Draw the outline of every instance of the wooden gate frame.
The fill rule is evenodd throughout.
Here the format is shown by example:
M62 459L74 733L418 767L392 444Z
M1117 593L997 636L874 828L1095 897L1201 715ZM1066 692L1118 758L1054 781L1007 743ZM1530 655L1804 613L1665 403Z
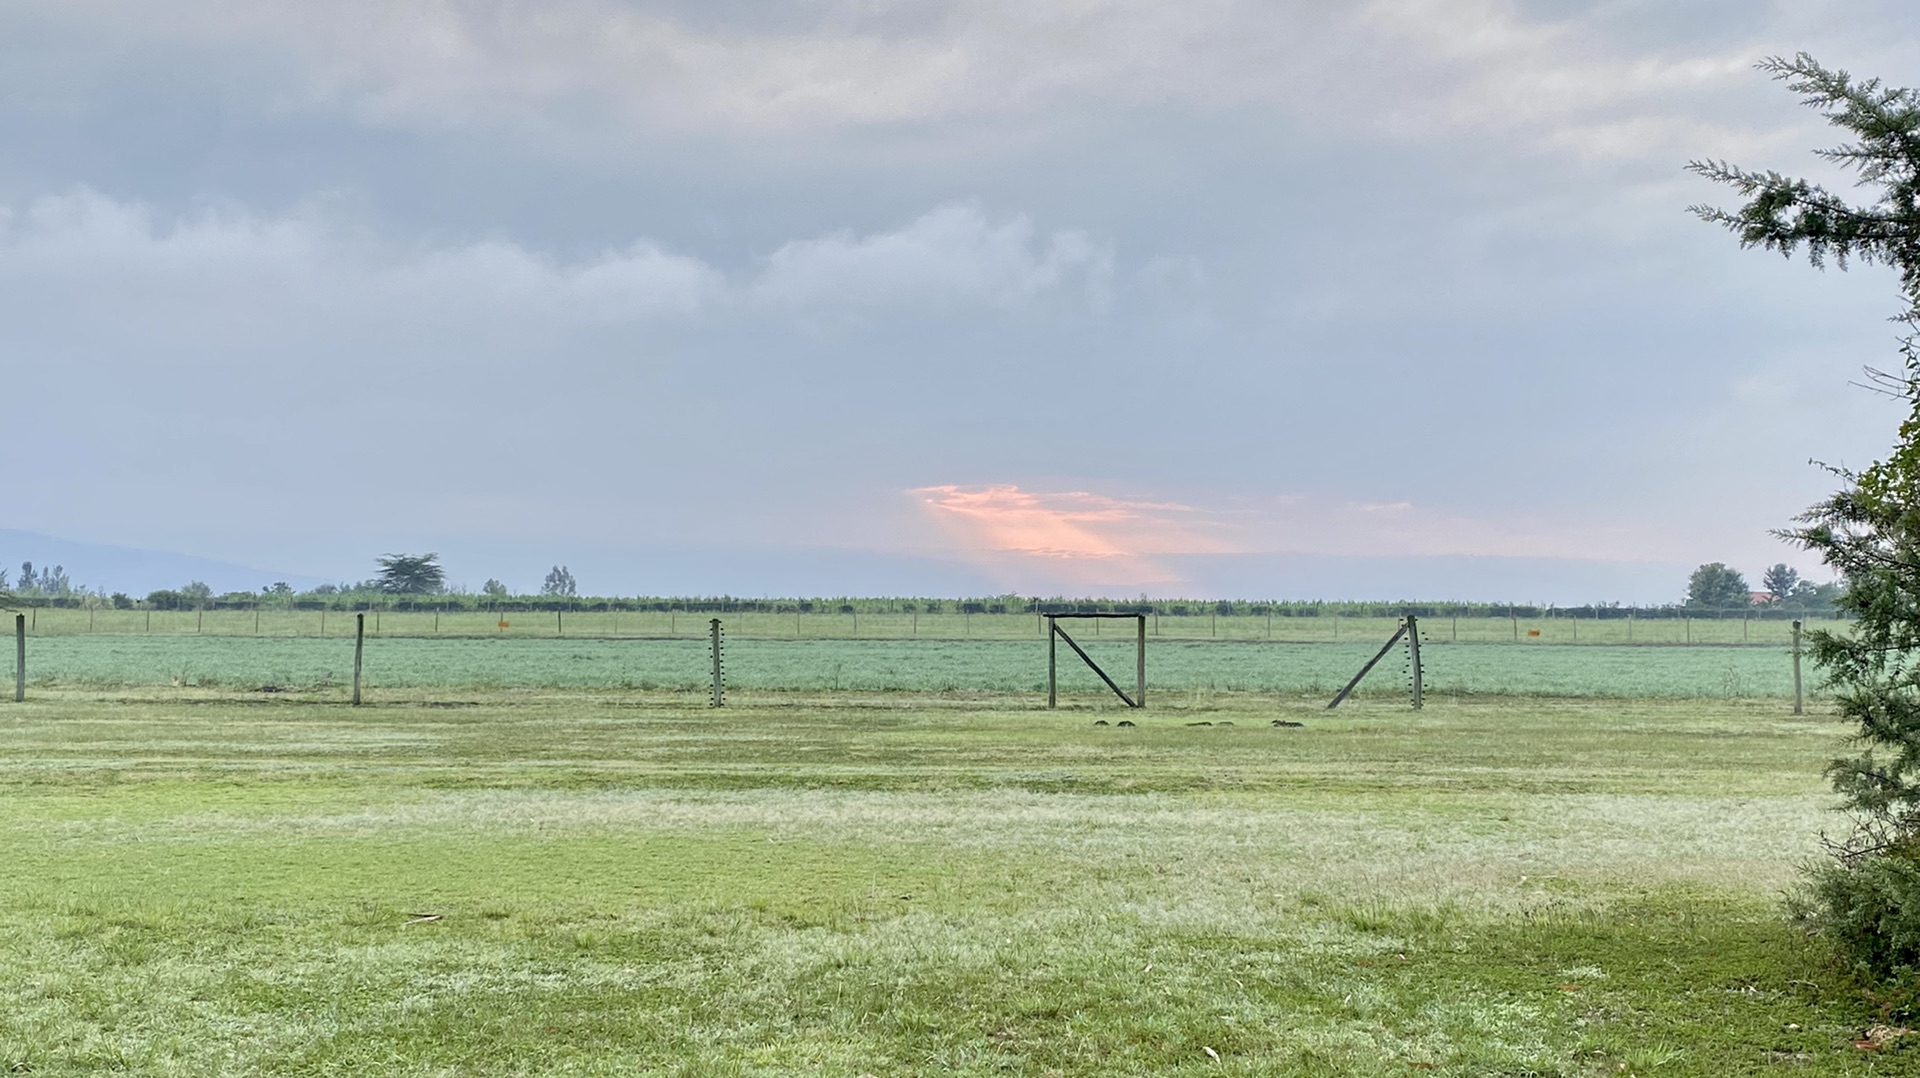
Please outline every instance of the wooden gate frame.
M1146 697L1146 614L1103 612L1090 613L1044 613L1048 629L1048 709L1057 708L1057 640L1064 640L1087 666L1130 708L1144 709ZM1136 623L1136 674L1134 695L1130 697L1057 623L1063 619L1133 619Z

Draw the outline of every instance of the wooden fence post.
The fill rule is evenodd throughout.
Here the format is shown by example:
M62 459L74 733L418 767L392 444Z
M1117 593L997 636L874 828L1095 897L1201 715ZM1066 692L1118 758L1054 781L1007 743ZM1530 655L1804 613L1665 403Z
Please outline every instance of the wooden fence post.
M1137 617L1136 648L1136 686L1135 707L1144 711L1145 705L1146 679L1146 619L1144 615Z
M356 632L354 658L352 692L352 706L360 706L362 702L362 673L365 627L365 613L356 613Z
M1802 670L1802 621L1795 619L1792 623L1792 660L1794 695L1794 706L1793 715L1803 715Z
M1057 622L1051 617L1046 618L1048 629L1048 709L1057 708Z
M1423 674L1421 664L1419 633L1416 616L1409 614L1406 618L1406 628L1409 644L1411 676L1412 707L1417 710L1423 707Z
M16 614L16 670L14 696L14 702L24 702L26 661L26 614Z

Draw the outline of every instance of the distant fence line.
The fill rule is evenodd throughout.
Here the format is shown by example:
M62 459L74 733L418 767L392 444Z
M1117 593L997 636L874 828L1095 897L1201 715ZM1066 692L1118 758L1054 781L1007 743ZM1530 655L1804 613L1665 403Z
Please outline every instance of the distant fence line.
M984 600L832 598L804 599L533 597L492 598L466 595L408 596L354 593L328 596L301 595L291 599L261 596L170 599L156 604L124 597L117 603L98 596L13 595L8 601L16 609L126 611L367 612L485 614L537 612L874 615L897 614L1035 615L1081 613L1145 614L1160 617L1371 618L1414 616L1422 618L1487 618L1607 621L1612 620L1760 620L1835 619L1838 615L1828 607L1782 603L1712 608L1679 605L1631 606L1604 604L1565 606L1489 603L1390 602L1171 601L1146 602L988 599Z
M1424 643L1548 645L1579 644L1786 646L1791 640L1790 619L1769 616L1573 618L1557 610L1549 615L1423 615L1420 620ZM577 609L374 609L366 612L368 631L376 636L524 638L696 638L705 636L710 610ZM202 635L284 637L336 637L352 635L356 611L262 606L255 608L172 610L53 607L28 608L28 631L34 635ZM901 611L855 611L737 610L725 615L729 637L740 639L1019 639L1045 636L1045 612L994 613ZM1148 613L1149 639L1292 643L1353 642L1385 637L1399 622L1397 615L1288 617L1274 609L1266 614ZM1845 627L1846 621L1805 619L1809 626ZM1086 634L1096 639L1107 631L1096 622Z

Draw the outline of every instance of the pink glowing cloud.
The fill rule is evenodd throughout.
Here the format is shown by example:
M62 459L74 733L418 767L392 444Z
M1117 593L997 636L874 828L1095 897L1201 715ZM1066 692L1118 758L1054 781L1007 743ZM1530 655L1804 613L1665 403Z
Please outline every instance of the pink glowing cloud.
M1240 548L1211 533L1210 521L1191 507L1174 503L1127 500L1088 492L1036 492L1005 484L971 489L945 484L910 491L926 514L945 532L964 555L1000 572L1003 577L1031 580L1038 576L1062 585L1105 584L1149 585L1175 582L1178 577L1155 560L1156 555L1195 553L1234 553Z
M1655 531L1607 522L1473 514L1403 502L1344 502L1304 495L1229 498L1211 507L1163 501L1132 500L1084 491L1044 492L1008 485L974 487L941 484L909 491L922 515L947 537L949 548L986 569L1009 589L1042 594L1101 587L1115 594L1154 589L1176 594L1185 582L1178 555L1264 555L1319 554L1352 557L1474 556L1630 560L1672 556L1674 540Z

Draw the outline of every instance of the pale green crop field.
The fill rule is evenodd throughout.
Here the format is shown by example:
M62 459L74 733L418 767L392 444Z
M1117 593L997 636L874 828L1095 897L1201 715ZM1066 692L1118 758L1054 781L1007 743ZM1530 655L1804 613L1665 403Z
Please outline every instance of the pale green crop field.
M1430 640L1422 652L1426 691L1441 696L1558 696L1588 698L1789 699L1793 688L1791 658L1785 647L1459 644ZM486 638L381 635L365 642L364 679L369 688L669 690L704 693L711 677L705 639L615 638ZM844 691L922 693L1042 693L1047 679L1045 639L791 639L729 635L724 648L726 684L735 691ZM98 633L33 637L29 642L29 682L36 685L274 687L337 693L352 680L353 640L344 638ZM1149 693L1181 698L1237 693L1329 698L1376 652L1388 633L1373 640L1311 643L1148 639ZM1133 641L1082 634L1083 646L1124 686L1132 685ZM1408 694L1406 649L1397 647L1362 684L1362 694L1391 696ZM1106 693L1096 676L1062 644L1058 658L1062 690L1070 695Z
M730 638L802 640L1044 640L1044 619L1032 614L888 613L740 613L565 611L489 613L376 611L365 614L367 631L377 636L474 637L509 639L630 637L703 639L711 617L720 617ZM1730 617L1716 618L1579 618L1433 617L1420 619L1426 641L1434 643L1508 643L1531 647L1573 645L1742 645L1786 648L1792 636L1789 620ZM26 612L34 636L91 634L352 637L356 615L338 611L300 611L271 607L258 610L180 611L41 609ZM1394 632L1398 618L1341 616L1301 617L1194 614L1150 616L1147 629L1152 640L1378 644ZM1075 638L1133 637L1135 626L1129 621L1061 621ZM1831 627L1844 623L1810 620L1807 627Z
M1875 1013L1780 916L1779 895L1834 821L1819 772L1844 732L1832 719L1791 717L1779 700L1628 701L1442 697L1415 713L1393 698L1360 699L1338 711L1251 693L1167 694L1139 713L1085 695L1048 714L1028 695L748 692L718 712L672 691L392 687L358 710L318 693L269 694L165 685L36 688L0 711L0 1070L39 1075L1112 1075L1894 1075L1920 1070L1915 1049L1852 1047Z

